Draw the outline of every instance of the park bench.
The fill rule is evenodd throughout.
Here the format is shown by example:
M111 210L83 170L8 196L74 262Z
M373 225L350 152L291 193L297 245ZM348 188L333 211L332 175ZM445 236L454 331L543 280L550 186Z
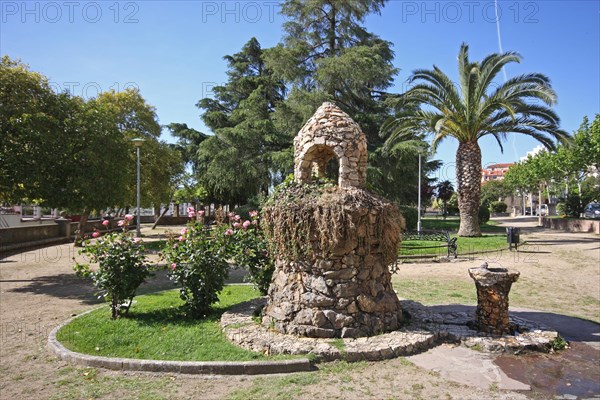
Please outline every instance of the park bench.
M417 246L411 247L413 248L424 249L443 248L447 248L447 253L448 257L452 256L457 257L457 238L450 238L448 231L425 230L417 231L410 230L404 232L402 237L403 245L407 249L411 248L410 244L411 243L403 243L406 241L420 241L418 240L427 241L440 242L440 245Z

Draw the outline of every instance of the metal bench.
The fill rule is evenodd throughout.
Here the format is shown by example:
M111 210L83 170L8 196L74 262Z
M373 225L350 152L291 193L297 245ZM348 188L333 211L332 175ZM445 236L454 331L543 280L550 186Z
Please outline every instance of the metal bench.
M450 238L448 231L423 230L419 231L410 231L403 232L403 241L415 241L419 240L432 241L437 241L441 242L440 245L426 246L418 246L419 249L436 248L447 248L447 253L448 257L452 256L457 257L457 238ZM406 247L410 249L410 246Z

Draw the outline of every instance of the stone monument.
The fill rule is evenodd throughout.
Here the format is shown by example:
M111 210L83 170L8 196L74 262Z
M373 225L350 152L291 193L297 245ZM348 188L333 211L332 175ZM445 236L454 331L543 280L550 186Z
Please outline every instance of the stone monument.
M403 221L395 206L364 189L367 165L367 145L365 136L358 124L334 104L327 102L320 107L299 132L294 141L295 159L294 176L296 184L264 207L263 212L267 235L274 241L279 241L275 270L263 314L262 325L283 333L322 338L368 336L398 329L402 321L400 302L392 287L389 266L395 260ZM311 192L304 189L325 176L331 165L338 166L337 184L315 189ZM332 159L338 163L329 164Z

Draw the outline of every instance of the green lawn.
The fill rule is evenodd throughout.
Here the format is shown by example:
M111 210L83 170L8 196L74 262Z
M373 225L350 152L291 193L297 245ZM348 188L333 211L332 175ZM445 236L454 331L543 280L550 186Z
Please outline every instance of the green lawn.
M429 278L417 279L399 279L396 275L393 279L393 286L399 297L416 301L426 305L449 304L455 303L462 304L477 304L476 288L473 282L469 280L447 279L442 280Z
M460 221L459 217L449 217L445 220L441 217L437 218L430 217L422 219L422 229L447 230L453 232L457 232L459 227ZM482 232L487 233L506 233L505 227L498 226L497 222L491 220L486 223L481 225Z
M153 241L144 242L144 246L146 250L155 251L162 251L166 244L166 240L160 240L156 241L157 240Z
M473 238L463 237L457 237L457 250L458 255L493 251L507 248L506 235L493 235L491 234ZM401 242L399 253L400 256L447 256L447 247L441 247L431 248L435 246L440 246L443 242L430 241L409 240ZM457 236L451 233L452 238Z
M133 358L138 359L204 361L225 361L229 360L246 361L266 358L263 354L245 350L229 342L221 331L219 323L221 314L232 305L258 297L260 293L251 286L243 285L227 285L220 296L220 302L214 306L214 311L208 316L202 319L193 319L186 316L180 307L183 303L176 290L140 296L136 297L128 317L111 321L108 305L75 319L59 331L57 337L60 342L72 351L101 356Z

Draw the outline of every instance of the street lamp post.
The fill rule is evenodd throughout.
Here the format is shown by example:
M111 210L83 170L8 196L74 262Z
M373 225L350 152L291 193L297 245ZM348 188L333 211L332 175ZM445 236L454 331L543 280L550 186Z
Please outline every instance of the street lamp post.
M137 209L136 232L137 238L141 237L140 222L141 215L140 214L140 200L141 196L140 191L140 148L145 140L141 138L136 138L131 140L136 148L137 158Z
M418 149L418 216L417 229L419 236L421 232L421 181L422 159L422 155L423 149L420 145L417 149Z

